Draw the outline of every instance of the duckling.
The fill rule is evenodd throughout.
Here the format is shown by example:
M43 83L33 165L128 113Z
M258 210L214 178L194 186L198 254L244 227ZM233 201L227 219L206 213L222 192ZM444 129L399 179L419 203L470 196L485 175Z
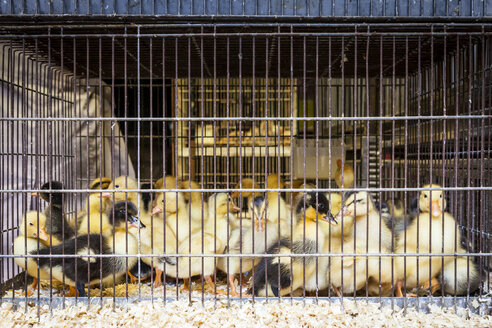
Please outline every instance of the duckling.
M335 173L335 179L336 183L339 188L352 188L354 184L354 173L353 169L350 165L346 164L343 165L343 170L342 167L342 160L338 158L337 163L337 170ZM342 182L342 171L343 173L343 185Z
M350 215L346 208L346 206L342 205L342 195L338 193L325 193L326 197L330 204L330 214L334 217L338 224L330 227L328 239L323 250L323 253L332 254L354 253L353 248L354 241L353 230L355 220L354 216ZM341 257L328 257L328 267L326 281L337 294L339 297L341 294L338 287L343 285L343 268L353 266L353 258ZM345 276L345 281L352 277Z
M136 254L138 250L137 237L138 229L145 228L136 216L138 212L136 206L131 203L120 202L108 211L107 215L111 217L110 222L114 222L113 233L109 236L102 236L98 234L83 235L66 241L64 245L60 245L47 249L42 249L31 254L62 254L69 255L63 258L42 258L36 259L40 269L49 270L51 261L51 268L53 277L60 281L65 281L70 287L75 287L81 297L86 296L84 285L100 282L107 284L119 278L124 275L128 267L132 267L137 261L137 257L70 257L70 255L86 255L109 254L121 255Z
M46 230L46 217L43 212L29 211L23 216L22 221L19 227L19 236L14 239L12 247L12 254L23 256L40 248L45 248L50 246L50 243L55 246L58 242L58 240L50 240L50 236ZM38 288L38 279L43 280L50 280L49 272L39 269L39 276L38 273L38 267L36 262L33 258L15 257L14 261L17 265L26 270L28 274L34 278L33 282L30 286L27 293L28 295L32 294L32 290Z
M180 241L178 248L178 254L222 254L227 246L227 238L230 221L236 220L232 211L237 210L228 195L224 193L211 195L209 208L208 219L203 223L206 225L204 230L200 229L193 229L191 235L187 238ZM169 276L178 278L188 278L195 275L202 275L205 279L208 291L215 292L215 285L211 277L215 270L216 262L214 257L207 257L203 258L195 257L188 258L184 257L179 259L162 257L158 260L167 262L166 273ZM185 288L189 288L188 281L185 279ZM220 295L224 291L217 291Z
M112 182L112 181L110 178L106 177L101 177L93 179L89 186L89 189L94 190L98 190L103 189L103 190L107 189Z
M202 223L191 220L187 210L184 195L180 192L166 192L157 194L152 213L153 217L151 229L147 229L141 239L142 245L142 254L154 254L179 253L179 246L188 241L191 234L200 229ZM142 259L145 263L154 267L156 271L155 284L156 287L161 285L162 273L168 274L167 267L166 258L146 257ZM166 184L166 188L176 188Z
M350 239L343 242L343 253L355 253L359 254L370 253L390 253L391 249L392 233L384 223L380 223L379 219L379 215L374 206L371 196L366 192L349 192L339 215L340 217L350 216L354 216L354 228ZM342 293L351 293L363 288L366 284L366 279L372 279L373 285L369 284L369 293L376 293L376 287L381 283L389 286L397 280L392 274L390 257L370 257L362 256L354 258L352 257L345 257L340 264L343 267L340 269L336 267L330 273L332 277L332 282L336 288L342 287ZM381 268L379 264L381 261Z
M74 236L75 232L71 225L69 224L63 211L63 199L65 195L60 192L51 193L42 191L38 193L32 193L32 196L37 196L49 203L49 206L43 211L48 221L46 227L47 233L55 239L59 240L68 239ZM57 181L51 181L42 185L41 190L64 190L62 183Z
M344 212L348 215L355 216L355 222L354 237L356 240L356 247L365 248L367 243L370 251L379 252L379 243L381 243L381 248L388 252L392 250L392 232L384 223L380 224L380 218L379 213L376 209L374 203L370 194L364 191L354 193L350 192L345 194L347 198L344 203Z
M456 229L456 223L452 215L445 211L446 205L446 200L442 190L422 190L419 199L420 214L411 222L407 228L399 237L396 247L396 253L400 254L409 253L453 253L456 251L465 253L460 243L461 237L460 231ZM445 267L454 259L451 257L428 257L421 256L417 257L397 257L395 263L396 269L400 277L397 287L399 295L401 292L401 287L405 278L406 288L414 288L418 286L422 289L429 289L431 294L440 289L441 287L437 277L443 269L443 262ZM440 185L425 185L424 188L430 188L441 189ZM446 273L446 281L449 281L450 274Z
M224 193L220 193L212 196L209 200L209 211L208 216L210 223L217 219L216 230L217 238L223 246L219 251L218 247L216 253L221 254L229 251L228 245L229 243L229 249L233 243L235 243L237 238L240 237L241 231L246 229L252 226L239 222L238 218L234 213L242 210L234 204L231 197ZM228 274L228 282L231 296L238 297L239 295L236 289L234 281L237 269L230 270L232 267L230 259L224 258L219 258L217 261L217 268Z
M304 286L307 291L322 289L327 286L326 273L328 266L328 257L320 257L317 264L314 257L301 258L297 257L291 257L272 258L263 258L258 266L253 285L249 288L248 293L253 293L257 296L264 296L267 283L275 296L283 296ZM293 238L283 238L268 249L267 254L315 254L324 250L329 240L327 237L330 230L330 226L339 224L331 214L328 200L324 194L311 192L304 194L300 194L296 201L296 221ZM278 274L280 266L280 278Z
M261 195L250 199L249 202L250 214L253 219L253 223L232 230L229 239L228 254L260 254L266 251L278 237L278 231L277 224L270 223L266 224L265 211L266 213L265 197ZM252 270L254 266L259 263L260 258L241 257L232 257L223 259L226 263L220 265L225 265L228 276L228 281L231 288L231 296L239 296L233 282L237 273L241 275L240 282L241 285L245 283L244 274Z
M195 218L189 215L189 211L186 204L184 194L181 192L166 192L164 193L159 193L156 198L154 207L152 212L154 218L158 215L163 217L167 226L168 226L175 235L178 240L178 244L185 240L187 240L191 231L200 230L202 226L202 222L201 218Z

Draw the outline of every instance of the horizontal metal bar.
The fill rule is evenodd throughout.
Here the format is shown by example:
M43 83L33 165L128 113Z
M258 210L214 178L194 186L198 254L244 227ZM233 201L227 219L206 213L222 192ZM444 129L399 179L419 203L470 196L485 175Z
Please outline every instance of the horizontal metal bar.
M273 116L265 117L213 117L23 117L7 117L1 119L4 121L89 121L128 121L143 122L182 121L191 121L204 122L208 121L212 122L217 121L362 121L394 121L417 120L441 120L445 119L449 120L470 119L491 119L492 115L478 115L440 115L418 116L396 116L392 117L380 116L369 116L351 117L347 116L339 117L330 116L322 117L271 117Z
M5 190L0 190L0 193L31 193L35 192L56 193L97 193L108 192L112 193L119 192L182 192L186 193L193 192L228 192L232 191L253 192L329 192L352 191L418 191L431 190L454 191L487 191L492 190L492 186L477 186L475 187L440 187L442 188L421 187L381 188L374 187L368 188L298 188L254 188L256 189L248 188L240 189L242 188L212 188L208 189L204 188L190 189L177 189L173 188L165 189L96 189L74 189L52 190L48 189L44 190L36 189L27 189L21 190L17 189ZM257 174L256 177L265 175L262 174Z
M492 253L459 253L406 253L402 254L396 253L314 253L269 254L267 253L245 254L176 254L175 253L169 254L162 253L150 254L137 253L135 254L52 254L36 255L32 254L16 255L0 255L0 258L107 258L122 257L129 258L154 257L193 258L211 257L220 258L236 257L237 258L256 258L295 257L365 257L443 257L469 256L474 257L481 257L492 256Z

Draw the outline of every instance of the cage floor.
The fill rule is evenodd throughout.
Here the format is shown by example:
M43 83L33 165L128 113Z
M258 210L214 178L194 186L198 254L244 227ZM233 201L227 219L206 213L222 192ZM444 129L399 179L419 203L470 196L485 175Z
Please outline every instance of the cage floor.
M95 287L91 287L88 291L92 298L108 297L135 298L141 299L159 297L176 299L177 300L186 300L190 299L189 292L183 289L183 284L176 285L175 280L168 278L166 285L152 288L150 281L144 281L139 284L137 283L119 284L115 286L103 287L102 289ZM216 286L217 294L207 290L206 285L202 284L201 278L194 278L191 283L192 298L197 299L201 299L202 293L206 299L214 299L212 298L225 299L231 297L228 293L227 283L223 279L218 279ZM49 299L53 297L62 299L65 292L61 283L55 282L50 286L49 282L44 281L40 283L40 288L36 290L29 296L33 298L38 298ZM3 296L5 298L19 297L24 298L24 286L13 291L9 289ZM486 291L492 291L492 271L488 278L489 284L488 289L484 286ZM251 297L247 294L248 287L243 285L241 296L247 298ZM298 290L294 292L293 297L302 297L302 291ZM236 287L239 294L240 291L237 279L236 280ZM488 292L487 297L492 297L492 292ZM327 295L320 294L321 298ZM15 296L11 295L14 291ZM441 295L434 295L438 297Z
M275 300L255 302L229 302L222 300L189 303L187 300L178 300L164 303L162 299L123 304L105 302L103 306L80 303L50 309L48 304L36 306L29 302L12 303L7 301L1 305L0 312L2 319L0 326L59 327L85 326L108 327L197 327L340 327L490 327L492 323L492 316L474 314L463 308L443 308L438 305L428 305L428 311L424 312L393 306L383 306L373 302L344 300L342 304L323 300L316 302L310 299L300 300L286 300L279 302Z

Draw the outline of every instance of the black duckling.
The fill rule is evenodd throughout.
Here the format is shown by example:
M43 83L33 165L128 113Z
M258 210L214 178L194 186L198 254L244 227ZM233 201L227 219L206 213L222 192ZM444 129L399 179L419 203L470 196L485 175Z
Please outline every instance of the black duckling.
M297 257L292 257L292 267L290 257L270 257L262 259L255 272L254 284L248 291L248 295L254 292L255 296L263 296L268 283L274 296L285 295L305 285L306 290L311 291L327 287L325 279L328 263L322 263L328 258L319 258L316 266L315 256L303 258ZM267 254L314 254L322 251L329 238L330 226L339 224L331 214L329 202L323 193L309 192L305 194L299 194L296 201L296 220L292 241L288 238L283 238L268 249Z
M53 277L60 281L64 281L68 285L77 289L81 297L86 296L84 285L93 284L101 281L106 284L116 281L127 272L127 268L133 267L137 261L137 257L70 257L70 254L84 255L111 254L125 255L130 254L136 254L138 250L137 236L139 228L145 228L137 216L138 211L135 205L131 203L119 202L107 212L113 227L113 233L109 236L103 236L99 234L92 234L79 236L66 241L64 246L59 244L51 249L41 249L38 254L66 254L65 258L42 258L36 259L40 268L46 270L50 270L50 262Z

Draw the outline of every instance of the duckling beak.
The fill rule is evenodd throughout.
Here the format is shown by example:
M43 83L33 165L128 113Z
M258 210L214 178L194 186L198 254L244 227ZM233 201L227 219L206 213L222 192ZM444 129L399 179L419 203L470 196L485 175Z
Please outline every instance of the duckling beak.
M231 209L232 212L240 212L241 209L237 206L235 205L233 205Z
M98 194L99 199L100 198L104 198L106 199L111 198L112 194L111 196L111 193L107 192L105 192Z
M346 216L350 215L351 213L346 206L342 206L342 207L339 212L334 219L339 220Z
M156 215L163 212L163 210L157 206L155 206L152 211L152 215Z
M49 236L46 231L45 228L40 228L39 231L39 239L44 240L42 241L47 241L49 240Z
M146 226L141 222L139 218L135 216L131 216L130 222L130 226L132 227L139 228L146 228Z
M257 232L261 232L265 230L265 220L263 216L263 215L259 217L255 215L255 229Z
M231 198L233 198L234 199L239 197L240 196L239 192L236 191L231 194Z
M440 207L439 202L437 199L436 201L432 201L432 208L431 206L432 212L432 216L435 217L439 217L441 215L442 211Z
M332 225L337 225L338 223L338 222L331 214L327 214L327 215L321 217L321 219L331 224Z
M33 197L39 197L40 195L40 193L38 192L33 192L29 194Z

